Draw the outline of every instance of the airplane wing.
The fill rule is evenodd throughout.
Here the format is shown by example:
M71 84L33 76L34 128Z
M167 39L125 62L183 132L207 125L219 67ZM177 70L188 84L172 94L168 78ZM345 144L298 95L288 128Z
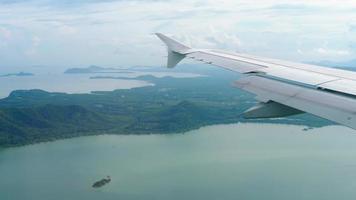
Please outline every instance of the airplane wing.
M209 64L218 66L239 73L246 74L246 76L236 81L234 86L255 94L259 104L247 110L244 114L244 118L268 118L288 116L305 112L327 119L352 128L356 130L356 72L312 65L259 57L245 54L228 52L217 50L192 48L160 33L155 34L167 45L168 55L167 68L174 68L182 59L189 58Z

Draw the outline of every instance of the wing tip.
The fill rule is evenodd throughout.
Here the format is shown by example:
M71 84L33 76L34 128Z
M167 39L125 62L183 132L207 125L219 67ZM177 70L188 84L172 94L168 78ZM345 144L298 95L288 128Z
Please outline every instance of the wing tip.
M165 43L168 49L169 50L177 53L184 54L189 50L191 49L190 47L168 36L162 33L157 32L155 33L154 33L161 41Z

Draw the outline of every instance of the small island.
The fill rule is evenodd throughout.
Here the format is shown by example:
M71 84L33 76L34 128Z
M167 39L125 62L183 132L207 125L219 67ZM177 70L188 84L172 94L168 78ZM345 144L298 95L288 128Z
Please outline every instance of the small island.
M98 188L102 187L107 184L110 183L111 179L110 176L107 176L107 178L104 178L100 180L95 182L92 186L94 188Z
M63 73L68 74L78 74L87 73L91 73L108 72L117 71L120 69L110 68L106 68L94 65L91 65L91 66L84 68L70 68L68 69Z
M34 76L34 74L33 73L25 72L20 72L18 73L12 73L1 75L0 76L0 77L4 77L17 76Z

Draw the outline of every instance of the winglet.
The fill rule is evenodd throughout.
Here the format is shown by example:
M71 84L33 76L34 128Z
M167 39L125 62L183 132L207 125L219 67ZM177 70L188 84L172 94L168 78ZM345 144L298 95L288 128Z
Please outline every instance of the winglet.
M168 55L167 66L168 68L172 68L176 66L181 60L185 58L185 55L191 48L175 40L160 33L155 33L157 37L165 43L167 47Z

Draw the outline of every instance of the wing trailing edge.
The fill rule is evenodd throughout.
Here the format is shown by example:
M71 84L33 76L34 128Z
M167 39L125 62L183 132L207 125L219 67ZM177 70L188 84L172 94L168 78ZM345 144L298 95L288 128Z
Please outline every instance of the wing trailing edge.
M348 97L315 89L299 86L257 76L250 76L240 79L235 82L235 86L256 95L256 99L262 102L267 102L272 101L302 111L342 124L351 128L356 129L356 100Z

